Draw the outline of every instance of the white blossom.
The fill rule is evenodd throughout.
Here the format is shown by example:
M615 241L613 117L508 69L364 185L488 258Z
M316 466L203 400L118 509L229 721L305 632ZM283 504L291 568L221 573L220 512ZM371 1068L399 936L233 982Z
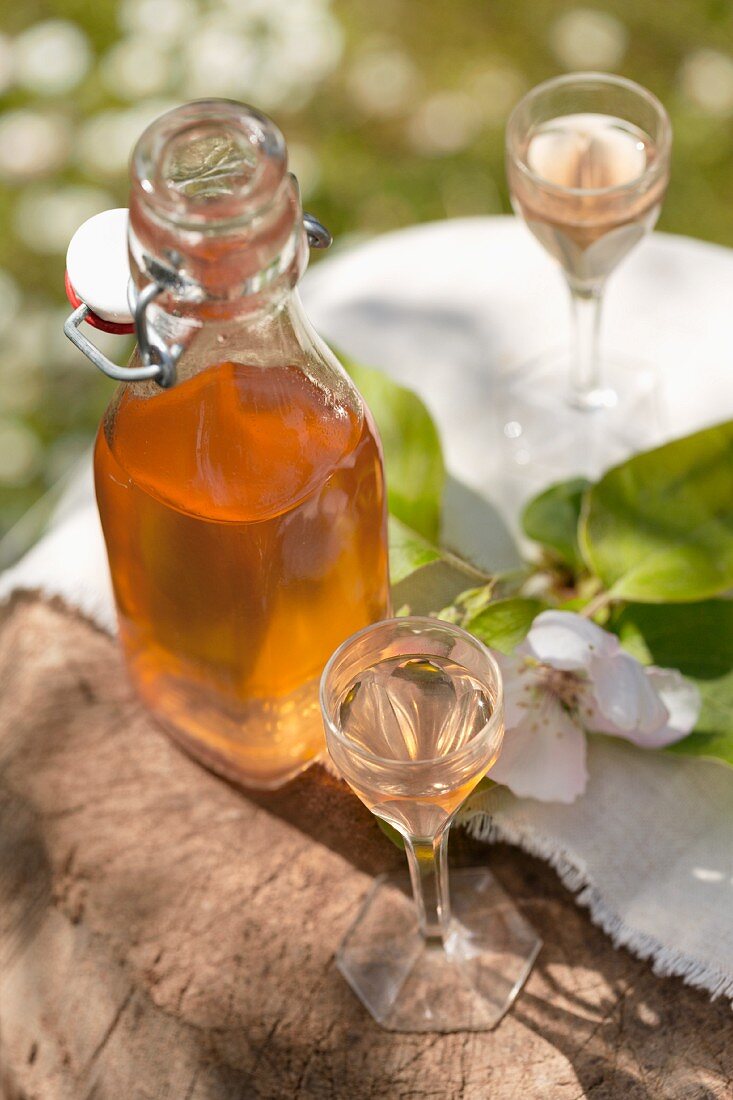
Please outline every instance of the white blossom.
M273 0L237 0L237 2L211 11L199 20L195 30L183 45L182 59L186 94L190 96L221 95L250 101L265 109L284 107L291 111L304 105L317 85L337 64L342 54L343 36L341 28L326 4L315 3L310 0L292 0L288 3L278 3Z
M118 11L119 21L123 29L129 33L152 37L159 43L176 43L184 40L191 34L195 32L199 11L198 5L192 0L121 0Z
M124 110L111 109L100 112L87 119L80 128L76 144L76 152L80 165L93 177L113 178L127 175L131 153L143 130L158 116L178 104L176 100L147 100L137 105Z
M23 87L40 95L62 95L77 87L86 75L92 62L92 54L86 34L77 24L64 20L48 20L32 26L18 36L13 45L15 81Z
M351 98L366 116L389 117L401 114L411 103L419 80L416 65L405 52L396 46L372 47L359 54L349 66L346 82Z
M69 125L61 116L43 114L25 108L6 112L0 119L0 178L13 182L44 176L61 168L66 160L69 148Z
M536 618L526 638L511 656L496 655L503 672L506 734L500 757L489 773L492 779L509 787L516 795L548 801L571 802L584 792L587 781L586 754L586 731L618 736L644 748L660 748L681 739L693 729L701 709L698 688L675 670L643 666L622 649L617 637L579 615L561 611L545 611Z
M498 63L485 66L473 73L466 84L466 91L476 100L482 119L486 124L495 126L504 124L510 111L526 89L526 82L521 72L507 63Z
M112 196L98 188L77 185L62 187L47 187L28 189L21 194L14 215L14 226L17 236L31 249L42 254L65 253L71 236L82 223L94 215L115 205Z
M100 67L100 74L107 88L113 94L125 99L134 100L166 92L172 83L174 70L173 57L156 37L141 34L123 38L113 46L103 58Z
M715 50L703 49L690 54L683 63L680 74L680 81L683 94L698 108L708 114L718 117L727 118L733 115L733 57Z
M443 156L460 151L472 141L481 127L481 113L476 99L462 91L444 91L429 97L420 107L409 121L407 134L411 145L419 153L435 156Z
M595 9L575 8L560 15L553 24L550 31L550 43L557 59L567 70L613 70L619 66L626 52L628 41L627 27L612 13Z

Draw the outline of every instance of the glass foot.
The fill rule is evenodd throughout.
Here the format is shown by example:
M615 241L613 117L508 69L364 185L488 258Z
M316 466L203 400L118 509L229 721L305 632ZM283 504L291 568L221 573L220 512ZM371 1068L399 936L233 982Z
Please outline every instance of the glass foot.
M570 366L567 352L547 355L507 373L498 382L495 405L495 432L499 442L506 476L516 484L521 501L552 482L576 476L598 478L605 470L638 452L657 445L661 440L661 414L659 389L656 374L649 366L632 359L615 356L603 361L603 384L580 400L569 387Z
M449 880L453 915L444 942L423 939L419 931L407 871L380 876L335 956L338 969L376 1021L387 1030L413 1032L479 1031L493 1029L511 1006L528 977L542 942L486 868L452 870Z

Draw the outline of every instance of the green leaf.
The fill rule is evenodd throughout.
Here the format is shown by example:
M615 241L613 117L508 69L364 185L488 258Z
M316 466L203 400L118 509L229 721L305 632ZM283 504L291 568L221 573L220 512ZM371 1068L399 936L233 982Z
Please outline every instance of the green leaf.
M534 619L545 607L541 600L517 597L495 601L465 624L465 628L489 646L503 653L510 653L524 640Z
M471 793L471 795L485 792L497 786L498 784L488 776L484 776L478 783Z
M418 570L431 563L441 560L441 551L403 523L391 514L388 521L389 543L390 573L392 585L396 585Z
M398 384L382 371L358 364L339 352L338 356L352 378L367 404L376 422L383 446L390 513L411 529L429 540L435 541L439 538L442 496L445 478L445 470L439 434L431 415L422 401L414 392Z
M580 544L586 563L615 597L627 600L654 603L701 600L723 593L733 585L733 420L638 455L610 471L586 494L580 529Z
M405 840L396 828L381 818L375 815L378 826L388 839L399 849L405 850Z
M440 610L453 603L469 587L479 583L484 586L491 582L491 577L453 554L436 547L408 528L394 517L389 516L390 567L393 607L409 609L409 613L421 615L437 615Z
M528 503L524 509L521 518L522 529L529 538L539 543L566 564L578 571L584 565L578 542L578 527L583 496L591 484L586 478L576 478L552 485Z
M630 604L617 616L614 626L625 648L641 661L679 670L697 683L702 697L702 709L695 731L667 751L716 759L733 765L733 600L710 600L696 603L669 605Z
M491 603L496 582L492 580L477 587L472 588L459 593L452 603L442 609L438 616L441 620L461 626L475 617Z

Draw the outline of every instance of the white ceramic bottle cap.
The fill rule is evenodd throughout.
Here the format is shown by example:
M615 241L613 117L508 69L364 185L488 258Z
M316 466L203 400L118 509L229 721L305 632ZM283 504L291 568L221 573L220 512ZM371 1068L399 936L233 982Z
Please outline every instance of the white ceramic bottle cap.
M128 211L125 207L108 210L94 216L82 224L73 235L67 251L66 266L68 280L76 295L98 318L116 325L129 325L133 321L128 302L128 287L130 276L127 239L128 229Z

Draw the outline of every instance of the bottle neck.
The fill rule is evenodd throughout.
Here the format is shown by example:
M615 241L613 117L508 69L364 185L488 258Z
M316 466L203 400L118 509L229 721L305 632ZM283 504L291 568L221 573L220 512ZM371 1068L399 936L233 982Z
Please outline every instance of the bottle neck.
M201 323L241 318L280 308L302 277L308 262L308 245L299 208L287 236L265 247L254 248L246 233L236 238L211 235L204 241L191 241L191 235L165 227L157 227L157 233L151 233L149 224L131 207L129 241L129 250L131 277L138 292L154 281L165 288L158 304L166 313Z
M140 138L132 158L129 249L132 279L139 291L153 281L164 287L157 304L165 313L201 322L257 313L286 296L302 275L307 262L307 244L297 181L287 170L287 155L282 134L267 117L244 105L222 100L209 100L186 104L157 119Z

